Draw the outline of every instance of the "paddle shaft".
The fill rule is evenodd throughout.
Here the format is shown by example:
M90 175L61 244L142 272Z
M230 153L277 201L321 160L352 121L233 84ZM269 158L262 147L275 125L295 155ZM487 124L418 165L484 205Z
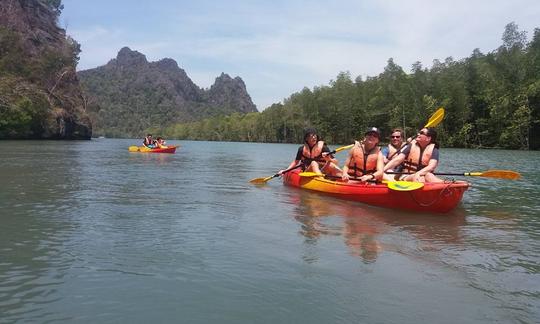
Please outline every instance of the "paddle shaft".
M300 163L296 165L283 171L282 174L284 174L288 172L296 169L301 167L304 164ZM277 177L281 174L277 173L276 174L272 176L275 177Z
M516 180L522 176L517 172L509 170L487 170L489 171L477 172L453 173L443 173L435 172L434 175L457 176L475 176L492 178ZM389 174L414 174L409 172L386 172Z
M328 152L328 155L332 155L343 150L349 149L353 147L354 145L355 144L351 144L346 146L340 147L332 151Z

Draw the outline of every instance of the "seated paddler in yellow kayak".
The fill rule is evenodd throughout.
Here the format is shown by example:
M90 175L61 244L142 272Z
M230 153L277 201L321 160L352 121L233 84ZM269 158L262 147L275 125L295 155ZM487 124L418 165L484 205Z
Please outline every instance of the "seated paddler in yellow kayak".
M162 137L158 137L156 140L156 144L155 144L157 148L169 148L167 147L169 146L165 145L165 141Z
M152 134L147 134L147 135L143 140L143 146L151 149L156 148L156 140L153 139Z

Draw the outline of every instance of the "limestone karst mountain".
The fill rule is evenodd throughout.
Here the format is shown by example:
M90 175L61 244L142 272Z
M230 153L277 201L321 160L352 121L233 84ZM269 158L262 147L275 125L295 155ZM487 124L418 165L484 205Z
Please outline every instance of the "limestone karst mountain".
M104 66L77 72L89 103L89 112L92 117L96 134L118 137L131 136L140 136L143 131L149 127L164 126L174 123L194 121L213 116L230 114L236 112L245 113L257 111L247 91L243 81L240 77L232 78L224 73L217 77L214 84L208 89L200 89L178 65L175 60L168 58L149 63L144 55L125 46L118 53L117 57L111 60Z

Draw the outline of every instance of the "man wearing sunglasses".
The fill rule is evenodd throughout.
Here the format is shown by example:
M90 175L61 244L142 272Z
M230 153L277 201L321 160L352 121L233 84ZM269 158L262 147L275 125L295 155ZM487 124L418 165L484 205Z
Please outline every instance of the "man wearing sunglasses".
M402 129L398 128L392 130L390 137L390 142L387 146L382 148L382 152L384 157L384 163L387 164L391 160L398 155L399 151L407 144L403 140L404 133ZM401 171L401 167L399 166L393 170L397 172Z
M438 144L436 141L437 134L434 128L423 128L417 135L415 139L383 168L385 172L394 168L403 163L403 173L398 180L421 182L444 182L433 174L438 164L439 158ZM388 180L392 178L385 175Z

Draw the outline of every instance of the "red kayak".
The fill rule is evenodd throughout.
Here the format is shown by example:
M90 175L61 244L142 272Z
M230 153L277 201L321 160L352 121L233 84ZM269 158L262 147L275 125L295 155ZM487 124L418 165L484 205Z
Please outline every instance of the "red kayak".
M388 184L360 183L351 181L347 182L330 180L322 177L299 177L300 170L293 170L283 175L283 180L285 185L316 191L331 195L339 198L356 201L376 206L388 208L424 212L445 213L455 208L460 202L464 193L470 186L469 182L460 181L444 183L426 183L422 188L411 191L400 191L389 189Z
M159 148L150 148L143 146L138 147L136 146L130 146L129 149L130 152L152 153L175 153L176 149L179 146L171 146Z

